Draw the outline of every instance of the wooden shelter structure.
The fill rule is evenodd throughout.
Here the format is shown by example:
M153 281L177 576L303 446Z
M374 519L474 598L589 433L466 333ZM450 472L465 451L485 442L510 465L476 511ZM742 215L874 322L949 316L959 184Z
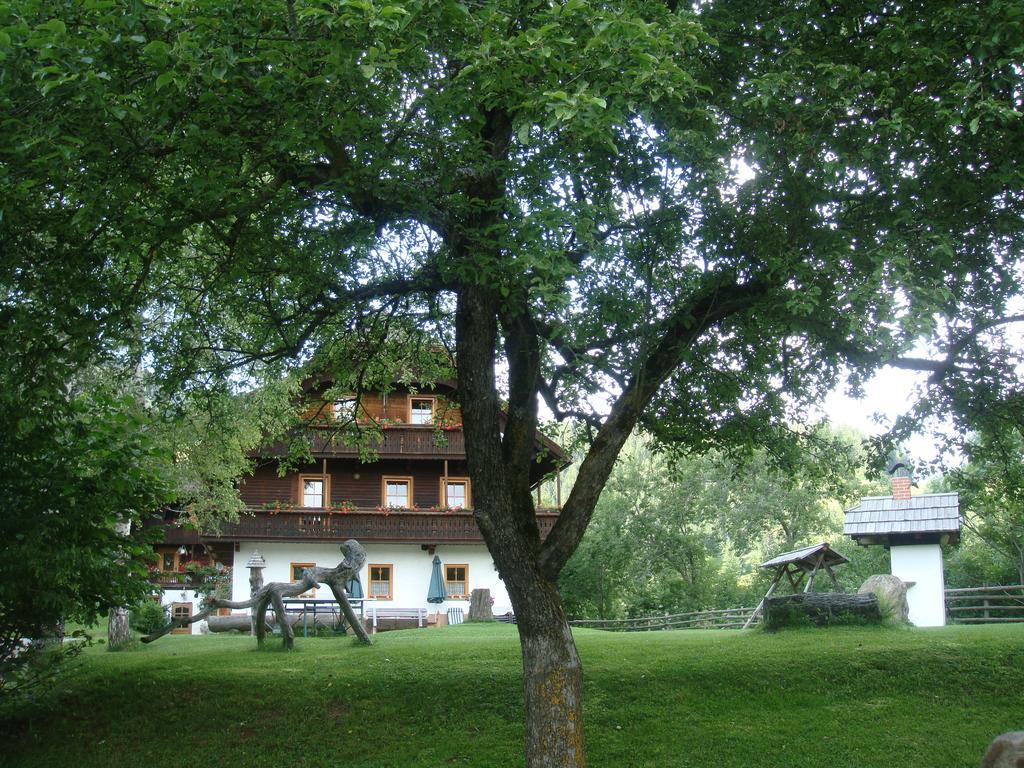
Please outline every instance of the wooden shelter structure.
M767 592L744 625L746 629L762 612L765 602L773 593L783 578L787 578L794 592L810 592L816 575L823 570L830 576L834 587L838 590L838 583L832 567L849 561L846 557L832 549L828 544L824 543L781 554L763 563L758 567L775 570L775 574ZM805 585L800 591L801 582Z

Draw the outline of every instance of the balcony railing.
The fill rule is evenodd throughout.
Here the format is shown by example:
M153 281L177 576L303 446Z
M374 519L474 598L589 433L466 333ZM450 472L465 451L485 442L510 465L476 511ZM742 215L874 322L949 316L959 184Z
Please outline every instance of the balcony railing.
M149 581L161 587L178 587L187 588L191 584L190 575L184 572L168 571L150 571Z
M438 429L432 426L408 425L389 425L378 435L368 437L364 447L381 458L415 457L434 458L465 458L465 439L461 429ZM315 456L334 457L360 457L361 453L359 446L344 442L340 434L326 428L312 427L308 431L311 451ZM269 447L269 454L286 454L289 448L282 442Z
M440 512L405 510L381 511L364 509L346 512L305 508L286 511L251 510L252 514L242 516L236 523L222 524L219 537L207 538L262 540L343 540L352 538L362 541L387 542L483 542L482 536L471 511L463 510ZM558 510L543 508L536 512L542 538L547 536L558 517Z

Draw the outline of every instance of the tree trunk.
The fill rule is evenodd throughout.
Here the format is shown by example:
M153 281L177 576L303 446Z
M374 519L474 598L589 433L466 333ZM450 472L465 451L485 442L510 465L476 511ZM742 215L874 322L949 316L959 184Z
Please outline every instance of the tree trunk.
M108 613L108 628L107 649L113 651L119 650L130 644L132 638L129 620L129 611L126 606L111 607ZM131 526L131 521L119 521L114 524L117 535L124 537L130 536ZM124 558L119 558L120 562Z
M118 607L109 609L108 620L108 650L119 650L130 644L132 638L129 621L129 612L127 608L121 607Z
M582 696L582 666L556 585L538 578L524 589L511 586L510 592L517 619L523 661L526 726L526 768L584 768L586 764L583 725Z

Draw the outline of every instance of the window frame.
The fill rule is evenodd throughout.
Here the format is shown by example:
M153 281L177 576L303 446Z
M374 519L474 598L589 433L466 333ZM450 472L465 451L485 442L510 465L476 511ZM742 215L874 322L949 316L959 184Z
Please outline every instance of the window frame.
M445 586L446 600L469 600L470 595L469 582L469 567L468 563L444 563ZM454 595L450 593L449 588L451 581L448 577L450 568L463 568L465 577L462 581L464 585L464 591L462 594ZM461 581L456 579L456 582Z
M412 476L402 476L384 475L381 479L381 507L388 508L393 506L389 504L387 490L388 482L403 482L407 484L408 489L407 504L400 507L394 504L394 508L401 508L408 509L414 507L414 484Z
M159 546L156 551L159 558L158 569L159 573L179 573L178 569L181 562L181 555L178 554L176 547L164 546ZM167 568L166 558L170 557L171 563L171 567Z
M175 617L175 608L186 607L188 619L193 617L193 604L189 602L176 601L169 604L168 616L172 621ZM192 634L192 625L190 624L183 627L177 627L171 630L170 634Z
M304 509L326 509L330 502L330 474L318 473L300 473L298 476L298 506ZM323 483L322 504L319 508L305 505L304 482L307 480L318 480Z
M471 483L470 478L458 476L448 476L447 478L442 476L439 481L439 493L440 503L443 507L448 508L470 510L473 508L472 504ZM450 506L448 498L448 490L447 486L453 484L462 484L465 488L465 496L466 502L464 506L456 508Z
M436 422L437 400L436 396L409 395L408 400L408 416L407 423L414 426L434 426ZM425 423L413 421L413 403L416 401L429 401L430 405L430 421Z
M310 562L291 562L289 566L289 582L293 583L297 581L295 578L295 568L311 568L316 567L316 563ZM315 599L316 595L316 588L315 586L308 591L289 599Z
M387 600L389 601L394 599L394 565L390 563L373 563L367 565L366 595L365 599L372 600ZM386 596L374 595L373 583L374 585L373 572L374 568L388 568L388 591ZM376 583L383 583L383 580L377 579Z

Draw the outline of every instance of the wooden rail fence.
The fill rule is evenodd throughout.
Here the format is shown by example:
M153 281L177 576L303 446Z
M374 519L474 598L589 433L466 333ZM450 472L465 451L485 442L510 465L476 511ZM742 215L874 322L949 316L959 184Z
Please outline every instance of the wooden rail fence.
M612 620L574 620L569 622L573 627L591 628L612 631L624 631L629 632L680 629L713 629L742 628L755 609L751 607L690 612L685 613Z
M1024 622L1024 585L1014 585L972 588L945 589L947 614L952 623L991 623Z

